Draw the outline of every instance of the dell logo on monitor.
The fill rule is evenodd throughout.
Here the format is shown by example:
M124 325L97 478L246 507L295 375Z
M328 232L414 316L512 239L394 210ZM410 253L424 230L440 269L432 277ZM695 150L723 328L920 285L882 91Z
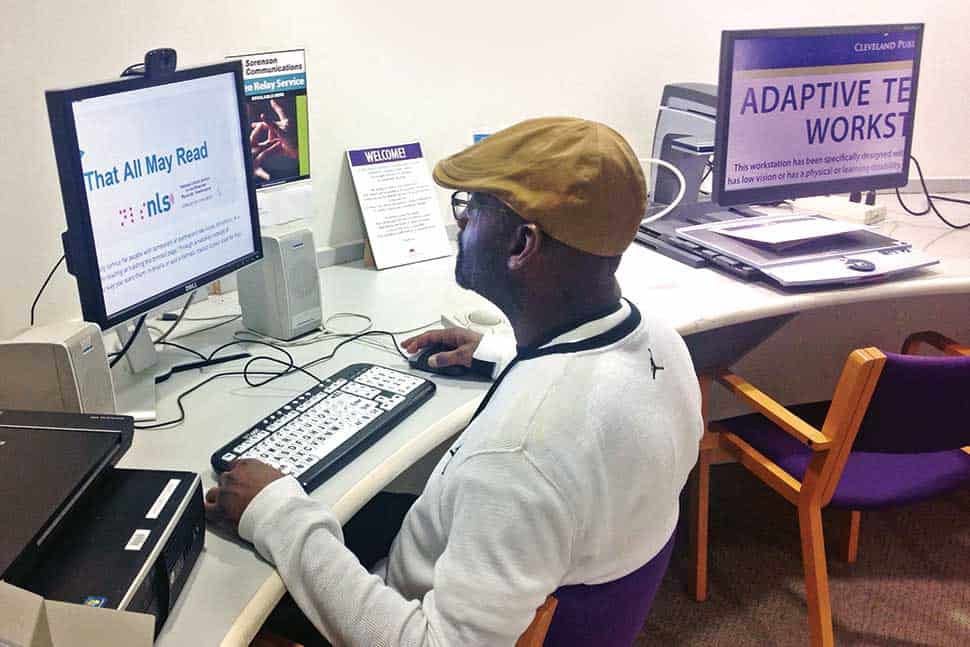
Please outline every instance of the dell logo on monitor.
M185 292L189 292L197 289L197 283L192 282L184 286L183 291Z

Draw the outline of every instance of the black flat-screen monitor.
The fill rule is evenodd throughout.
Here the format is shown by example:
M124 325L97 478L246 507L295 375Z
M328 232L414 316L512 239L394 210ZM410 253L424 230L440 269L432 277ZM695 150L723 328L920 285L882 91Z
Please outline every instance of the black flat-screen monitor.
M256 198L248 140L241 65L236 61L175 71L159 79L135 77L45 93L68 228L63 238L69 271L76 276L84 319L108 329L262 258Z
M722 206L771 202L800 197L898 187L907 183L923 31L923 24L885 25L731 31L722 32L715 143L713 200Z

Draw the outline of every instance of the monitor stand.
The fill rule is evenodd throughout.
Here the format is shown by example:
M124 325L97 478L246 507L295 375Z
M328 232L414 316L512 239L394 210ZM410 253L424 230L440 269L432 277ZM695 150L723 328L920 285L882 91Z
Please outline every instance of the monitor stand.
M157 420L155 371L151 370L158 364L158 355L148 330L146 322L137 333L123 360L112 369L112 378L114 382L117 409L119 413L132 416L138 422ZM116 327L116 331L123 347L131 337L135 327L134 322L127 322Z
M153 421L157 420L157 383L176 373L203 368L250 357L248 352L226 353L214 358L196 361L164 363L165 377L159 377L159 354L149 333L147 325L143 325L125 354L124 361L117 364L111 371L115 391L116 409L119 413L132 416L137 422ZM135 327L133 323L124 323L115 328L123 347L132 336Z
M112 372L115 389L116 403L118 413L132 416L136 422L155 421L157 417L156 392L156 386L153 371L144 371L140 373L131 373L125 366L119 370L117 366Z

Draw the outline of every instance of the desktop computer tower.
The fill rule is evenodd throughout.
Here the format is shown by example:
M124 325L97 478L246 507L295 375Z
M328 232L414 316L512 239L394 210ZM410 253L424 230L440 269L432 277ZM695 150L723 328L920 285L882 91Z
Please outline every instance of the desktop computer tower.
M244 327L257 333L282 340L289 340L317 329L322 325L322 302L314 242L311 231L306 227L287 232L262 235L263 260L240 270L237 275L238 292Z
M57 322L49 325L30 328L13 339L0 342L0 409L5 409L81 413L116 413L116 405L113 384L100 328L95 324L76 320Z
M58 526L34 568L14 579L11 583L49 599L98 607L152 614L155 618L155 636L160 632L204 546L205 524L201 478L196 474L187 472L123 469L115 468L105 475Z

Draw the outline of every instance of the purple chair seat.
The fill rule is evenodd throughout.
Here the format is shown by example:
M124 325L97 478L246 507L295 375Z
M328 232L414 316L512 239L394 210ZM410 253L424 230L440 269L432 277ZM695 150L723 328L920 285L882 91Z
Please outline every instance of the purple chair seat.
M598 585L576 585L561 587L553 594L559 601L542 647L575 647L584 646L611 647L628 647L632 645L645 620L670 561L674 540L673 534L661 551L642 567L619 579Z
M857 451L851 453L829 506L858 510L905 504L922 500L953 490L970 481L970 456L961 450L952 450L917 453L892 453ZM761 414L751 414L721 421L725 428L743 439L778 465L797 480L802 480L813 454L811 450L781 430ZM821 428L829 405L828 401L788 407L792 412L817 428Z

